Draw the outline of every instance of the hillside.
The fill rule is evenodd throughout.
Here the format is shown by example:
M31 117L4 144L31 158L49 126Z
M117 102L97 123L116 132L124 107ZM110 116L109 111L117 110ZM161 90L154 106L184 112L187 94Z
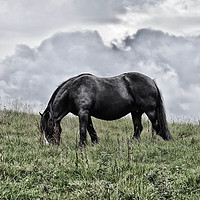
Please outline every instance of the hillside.
M169 127L176 142L164 142L161 138L157 137L152 139L151 132L148 132L148 125L147 121L143 120L144 130L141 137L141 144L136 141L131 142L131 137L133 134L133 128L132 121L128 118L124 118L116 121L108 122L94 119L94 126L100 139L100 144L94 146L93 147L88 136L89 145L85 148L77 148L78 134L78 122L77 118L67 117L62 121L62 139L60 147L52 146L45 146L41 139L41 135L38 129L40 119L39 115L33 115L25 113L4 110L0 112L0 199L103 199L139 199L143 200L148 199L177 199L200 200L200 126L189 123L171 123Z

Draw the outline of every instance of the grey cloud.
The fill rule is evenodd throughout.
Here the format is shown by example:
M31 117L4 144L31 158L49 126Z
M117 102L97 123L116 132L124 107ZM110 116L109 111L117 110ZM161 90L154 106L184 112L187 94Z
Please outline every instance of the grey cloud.
M131 53L137 53L142 56L144 61L148 63L154 61L158 66L162 64L162 69L166 72L171 69L175 70L180 78L180 83L183 88L187 87L187 83L199 84L200 76L200 54L198 50L200 47L200 37L179 37L167 34L166 32L165 34L161 31L157 31L146 29L142 29L137 32L132 39L129 37L124 40L125 45L126 47L131 46Z
M18 45L14 55L6 58L0 64L0 87L5 93L14 98L21 97L46 104L52 93L61 82L72 76L85 72L93 73L99 76L110 76L129 71L138 71L146 74L155 79L162 91L167 108L168 113L174 114L195 115L197 111L200 98L200 87L199 83L200 77L200 54L198 50L200 47L200 37L178 37L159 31L145 29L141 29L136 34L127 37L122 40L120 45L114 45L106 46L103 42L98 32L87 31L83 32L60 32L45 40L37 48L31 48L26 45Z
M32 47L38 45L38 41L40 41L59 30L69 31L70 30L93 29L91 30L97 29L101 34L105 40L109 41L116 37L120 37L126 33L132 34L133 33L140 28L147 27L152 27L157 29L161 29L174 34L199 34L198 22L199 16L198 8L199 3L197 0L193 1L165 0L117 0L100 0L96 1L92 0L69 0L65 1L61 0L54 1L42 0L28 1L30 0L22 0L18 1L8 0L6 1L1 1L0 16L0 34L1 38L0 45L0 51L1 57L13 53L14 45L18 43L25 43Z
M118 17L116 17L120 14L123 14L127 12L127 8L133 7L136 6L141 6L147 4L151 6L152 4L152 6L156 4L161 1L153 0L136 0L132 1L128 0L121 0L117 1L113 0L106 1L108 0L101 0L97 1L89 0L84 0L80 1L78 0L74 0L74 4L80 16L81 14L84 20L85 19L97 22L118 22L120 21Z
M103 23L118 22L120 21L118 17L119 14L123 14L127 12L127 8L145 5L145 4L152 5L157 4L154 2L161 2L154 0L138 0L134 1L126 0L117 0L119 1L111 0L101 0L97 1L91 0L77 0L59 1L38 0L34 1L24 0L17 1L7 0L3 5L2 11L0 11L0 29L6 31L7 33L12 32L19 33L26 29L26 35L28 31L36 34L41 33L42 30L54 30L57 28L62 28L66 26L72 25L75 23L88 23L92 22L96 24L103 22Z

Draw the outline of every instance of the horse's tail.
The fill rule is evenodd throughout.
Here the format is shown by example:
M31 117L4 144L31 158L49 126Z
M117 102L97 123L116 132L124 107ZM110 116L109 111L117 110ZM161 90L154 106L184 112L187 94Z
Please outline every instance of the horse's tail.
M158 118L159 130L159 135L165 140L174 140L168 128L168 126L166 118L165 109L164 107L162 98L161 93L158 87L155 82L154 82L157 89L158 95L156 110L156 114Z

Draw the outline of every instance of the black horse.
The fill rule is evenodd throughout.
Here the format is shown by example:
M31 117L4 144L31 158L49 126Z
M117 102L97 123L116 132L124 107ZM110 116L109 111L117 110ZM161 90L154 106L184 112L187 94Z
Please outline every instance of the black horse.
M140 73L125 73L118 76L107 78L103 78L97 77L91 74L82 74L72 78L62 83L54 92L43 114L41 114L41 130L44 134L45 140L48 143L59 145L61 130L60 122L64 116L70 112L79 117L80 146L87 144L86 130L88 130L93 143L98 143L98 138L95 130L93 126L91 116L105 120L113 120L118 119L130 113L131 113L134 126L134 138L139 139L142 130L141 117L144 112L147 115L151 122L154 130L165 140L174 140L168 128L165 112L160 92L154 80Z

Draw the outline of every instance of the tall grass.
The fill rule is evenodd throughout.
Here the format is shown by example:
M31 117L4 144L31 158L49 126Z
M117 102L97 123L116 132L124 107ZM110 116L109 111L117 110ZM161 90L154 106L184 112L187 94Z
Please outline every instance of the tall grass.
M39 116L25 113L5 110L0 112L0 199L103 199L139 199L143 200L148 199L200 199L200 125L184 123L171 123L169 126L176 142L165 142L159 137L152 139L151 132L148 132L148 125L147 121L143 120L144 130L141 136L141 144L136 141L131 141L133 134L133 127L132 122L129 118L125 118L112 122L108 122L94 119L94 125L100 139L100 144L93 146L90 141L88 147L84 148L77 148L79 136L78 129L78 122L77 118L67 117L62 121L62 128L63 128L61 145L59 147L53 146L45 146L41 140L41 136L38 130Z

